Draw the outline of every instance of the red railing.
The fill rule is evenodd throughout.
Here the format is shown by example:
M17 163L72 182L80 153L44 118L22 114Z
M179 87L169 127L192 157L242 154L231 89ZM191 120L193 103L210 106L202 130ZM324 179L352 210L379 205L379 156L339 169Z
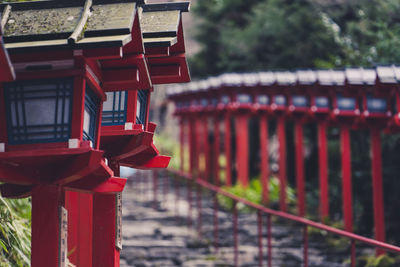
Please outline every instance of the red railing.
M197 230L201 239L202 235L202 214L201 198L202 190L205 189L213 193L213 231L214 245L217 252L219 245L219 236L218 213L219 207L217 195L225 196L233 201L233 239L234 257L233 261L235 266L238 266L239 262L238 218L238 211L237 204L241 203L257 211L257 218L258 254L259 252L258 262L259 266L263 266L263 215L267 216L266 226L267 234L267 266L272 267L272 216L287 220L302 225L303 231L303 266L308 266L309 233L309 227L316 228L340 237L348 238L350 242L350 266L356 267L356 242L400 255L400 247L365 237L304 218L284 212L271 209L232 194L200 178L194 179L188 174L170 168L168 172L172 173L177 179L173 180L175 191L175 204L180 199L185 198L181 195L180 188L177 183L181 179L188 182L186 201L188 202L188 208L187 223L190 228L194 225L193 218L193 186L196 185L196 204L198 216L197 217ZM154 203L158 201L157 194L159 185L157 181L158 177L158 171L153 172L153 199ZM168 193L168 187L165 181L161 191L164 196ZM178 214L178 209L176 204L174 213Z

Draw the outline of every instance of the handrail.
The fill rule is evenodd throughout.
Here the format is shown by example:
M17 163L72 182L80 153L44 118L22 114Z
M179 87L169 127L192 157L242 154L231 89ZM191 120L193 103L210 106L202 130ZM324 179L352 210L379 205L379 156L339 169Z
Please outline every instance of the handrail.
M400 247L365 237L343 230L342 230L320 223L301 217L284 212L273 210L247 200L230 193L224 190L217 186L211 184L200 178L194 179L188 174L181 171L175 170L168 167L167 171L171 172L195 183L201 186L217 193L224 196L228 197L237 202L240 202L248 206L265 213L292 221L300 223L304 225L316 228L357 241L388 251L400 254Z

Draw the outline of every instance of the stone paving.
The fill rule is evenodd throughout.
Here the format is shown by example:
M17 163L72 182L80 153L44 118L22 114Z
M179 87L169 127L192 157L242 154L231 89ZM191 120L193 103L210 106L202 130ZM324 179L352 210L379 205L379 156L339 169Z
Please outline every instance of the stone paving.
M213 244L214 236L213 197L203 192L201 196L202 216L201 224L202 236L198 234L199 225L197 203L197 193L195 189L192 193L192 216L193 222L192 227L188 227L189 204L186 200L188 195L187 187L183 184L175 182L161 174L157 180L157 201L154 202L154 194L153 179L150 172L136 172L134 176L130 178L123 195L123 249L121 253L121 267L134 266L138 267L163 266L205 267L212 266L234 266L233 218L231 212L218 210L219 240L219 248L217 252ZM303 233L301 227L272 219L272 266L289 267L296 267L303 266ZM245 213L239 212L238 223L239 256L238 258L239 266L259 266L259 252L257 234L257 217L255 213ZM309 237L309 266L322 266L331 267L348 266L349 250L346 244L341 248L333 250L323 239L320 235ZM263 218L263 266L267 266L267 237L266 218ZM179 198L177 199L174 188L179 184ZM362 253L374 253L371 249L363 249Z

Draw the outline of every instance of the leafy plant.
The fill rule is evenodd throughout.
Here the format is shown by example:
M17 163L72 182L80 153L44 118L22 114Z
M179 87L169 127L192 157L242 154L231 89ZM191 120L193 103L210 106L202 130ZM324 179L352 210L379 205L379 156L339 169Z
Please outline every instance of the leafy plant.
M30 228L31 208L31 203L30 199L23 199L11 200L0 197L0 267L21 266L30 266L30 238L31 232Z

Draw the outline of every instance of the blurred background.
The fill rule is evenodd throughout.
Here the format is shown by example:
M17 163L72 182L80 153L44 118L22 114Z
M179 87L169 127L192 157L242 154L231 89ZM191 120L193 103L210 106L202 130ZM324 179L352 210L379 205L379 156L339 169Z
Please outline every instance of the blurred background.
M192 81L229 72L250 72L272 70L316 69L354 67L372 67L377 64L382 65L400 63L400 1L395 0L210 0L191 0L191 12L184 14L185 38ZM369 150L369 131L352 131L352 166L355 222L357 233L369 236L373 235L372 193ZM400 196L400 158L397 153L400 149L400 134L390 133L383 136L383 156L386 233L389 242L400 243ZM157 87L152 97L150 120L158 124L156 142L164 154L168 154L173 156L170 166L176 167L179 161L178 128L176 120L172 115L174 108L166 99L165 88ZM332 219L339 221L341 217L341 190L339 132L337 128L330 128L329 133L329 176ZM316 165L317 159L316 126L311 124L305 128L306 147L307 153L306 158L307 204L310 216L318 210L318 175ZM293 125L288 122L287 129L288 155L294 155ZM290 186L295 186L294 159L289 157L288 168ZM254 122L250 128L254 135L249 134L257 146L258 123ZM254 179L258 177L260 171L256 168L251 172ZM148 2L162 2L152 0Z

